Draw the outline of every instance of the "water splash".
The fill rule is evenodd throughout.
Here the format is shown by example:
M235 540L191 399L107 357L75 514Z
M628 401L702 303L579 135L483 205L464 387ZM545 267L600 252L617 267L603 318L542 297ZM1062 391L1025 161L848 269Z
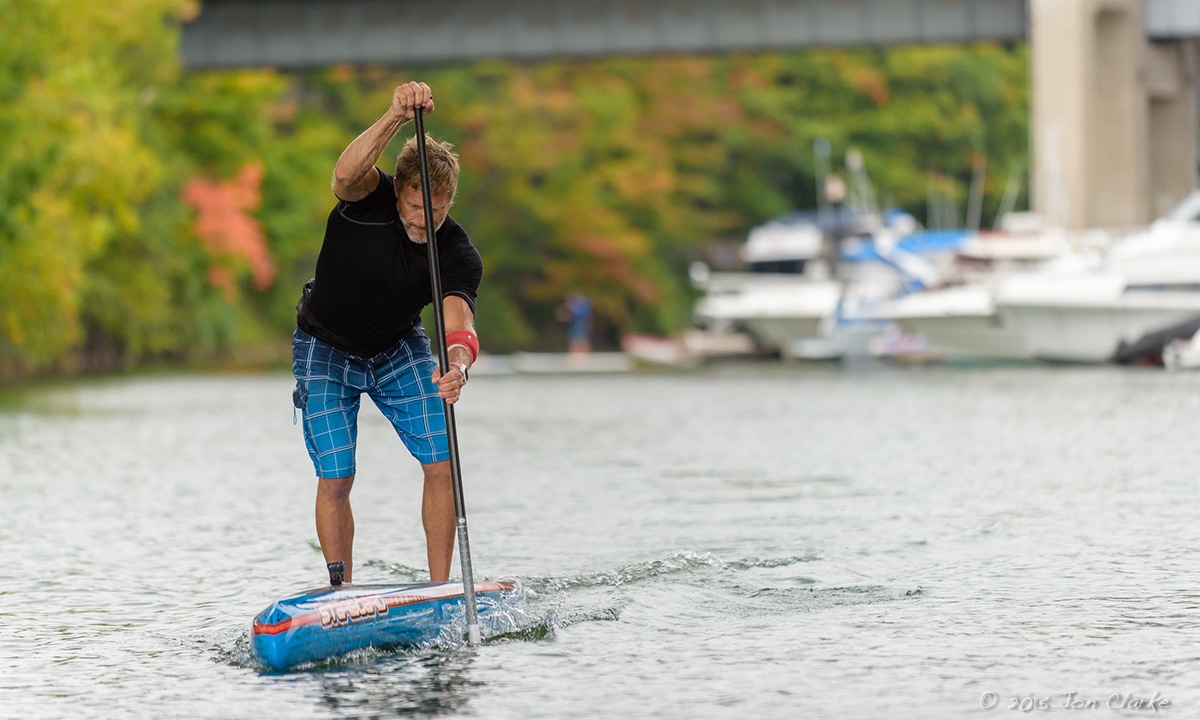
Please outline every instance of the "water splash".
M619 620L632 605L650 603L660 612L684 612L664 609L664 593L688 599L685 614L706 614L712 617L741 616L748 612L770 615L819 612L843 606L897 602L922 596L923 588L895 588L880 584L829 584L807 574L799 574L789 568L815 567L823 558L813 553L770 557L752 557L725 559L711 552L676 551L665 557L623 565L615 569L569 576L532 578L526 581L530 598L536 603L550 607L555 626L560 629L583 623Z
M477 597L477 617L480 627L481 640L486 644L494 644L506 641L539 641L553 638L555 625L552 613L543 612L529 606L524 584L518 580L508 578L503 581L514 583L515 590L502 600L486 596ZM467 626L465 616L465 606L459 606L428 649L452 649L467 646Z
M559 578L552 577L530 579L527 583L530 592L558 592L603 587L614 588L630 586L649 581L660 580L688 574L696 574L708 577L715 573L726 573L760 568L772 569L810 562L819 559L817 555L792 556L777 558L749 558L730 561L723 560L714 554L683 551L676 551L665 558L629 564L613 570Z

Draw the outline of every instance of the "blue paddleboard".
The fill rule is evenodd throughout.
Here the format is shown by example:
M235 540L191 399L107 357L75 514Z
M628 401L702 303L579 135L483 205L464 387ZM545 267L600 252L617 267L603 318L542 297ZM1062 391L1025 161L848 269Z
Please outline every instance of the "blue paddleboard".
M285 670L298 664L330 658L361 648L398 646L413 647L433 643L451 623L462 620L465 600L461 581L411 585L351 584L314 589L297 596L274 602L257 616L252 624L251 645L255 658L272 670ZM477 612L481 625L502 606L521 602L520 587L513 581L475 583Z

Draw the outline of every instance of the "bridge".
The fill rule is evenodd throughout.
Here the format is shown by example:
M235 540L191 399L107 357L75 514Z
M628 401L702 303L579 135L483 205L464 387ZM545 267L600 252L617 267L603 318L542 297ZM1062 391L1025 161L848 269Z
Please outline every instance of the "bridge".
M719 53L740 50L781 50L819 46L1024 39L1027 19L1024 0L343 0L205 0L200 17L184 32L183 53L188 65L197 68L266 64L290 69L344 63L434 63L498 57L522 59L672 53Z
M622 55L695 54L983 41L1030 42L1032 63L1033 207L1049 220L1073 229L1143 224L1161 213L1198 184L1200 81L1200 0L737 0L205 0L198 18L184 26L182 49L185 66L192 70L271 65L288 71L343 63L417 66L491 58L536 59Z

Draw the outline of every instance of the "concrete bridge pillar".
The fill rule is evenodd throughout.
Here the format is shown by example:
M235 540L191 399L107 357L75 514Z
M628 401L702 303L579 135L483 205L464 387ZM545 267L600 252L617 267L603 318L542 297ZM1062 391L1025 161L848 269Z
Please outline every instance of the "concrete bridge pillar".
M1146 77L1149 101L1150 201L1153 216L1158 217L1168 211L1184 196L1200 185L1200 55L1200 47L1195 40L1178 40L1169 42L1156 42L1149 46Z
M1032 205L1050 222L1072 229L1128 227L1148 223L1188 193L1197 183L1197 55L1193 41L1150 42L1146 39L1143 0L1029 0L1030 20L1033 156Z

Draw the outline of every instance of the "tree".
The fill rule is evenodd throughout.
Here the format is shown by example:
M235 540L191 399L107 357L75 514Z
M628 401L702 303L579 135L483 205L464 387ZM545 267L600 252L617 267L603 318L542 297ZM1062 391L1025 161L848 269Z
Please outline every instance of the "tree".
M105 284L88 285L88 267L116 245L142 235L147 214L145 204L162 178L163 166L143 134L157 87L177 74L176 35L169 30L195 6L186 0L114 0L104 3L82 4L60 0L10 0L0 5L6 40L0 51L6 72L0 84L0 222L0 372L61 362L83 340L91 306L89 291Z

